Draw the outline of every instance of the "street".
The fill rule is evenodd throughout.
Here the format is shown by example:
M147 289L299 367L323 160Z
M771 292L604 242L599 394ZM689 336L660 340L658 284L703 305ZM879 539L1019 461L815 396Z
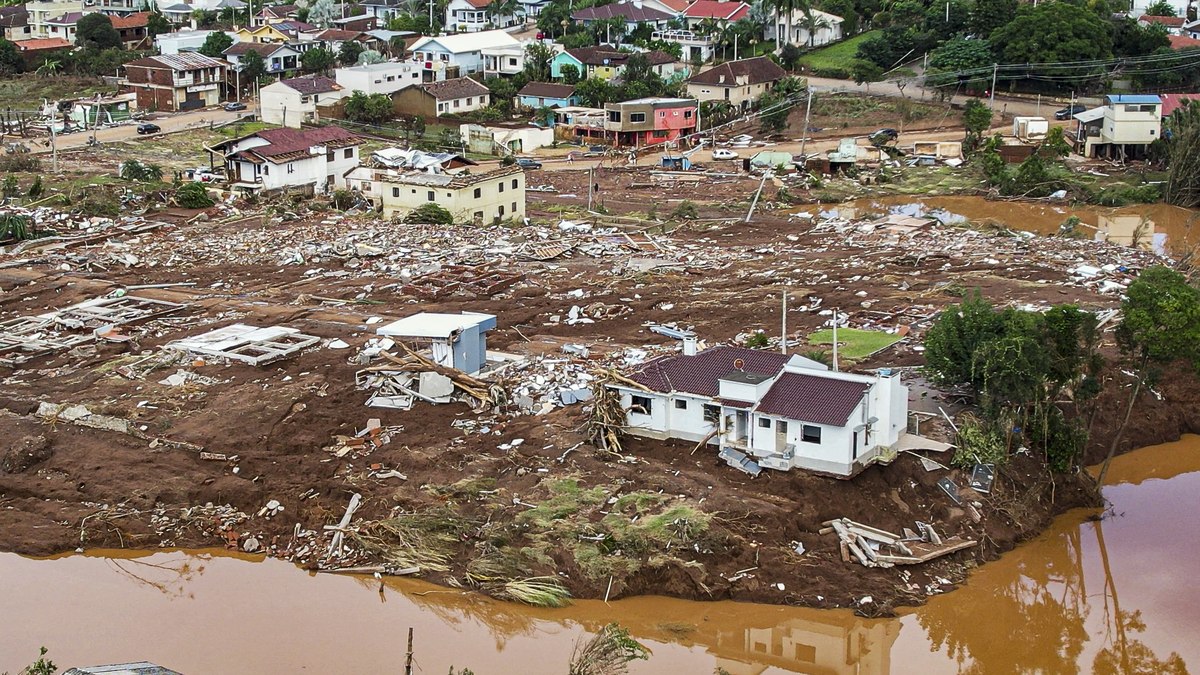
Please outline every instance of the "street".
M211 123L219 123L235 120L240 116L252 112L253 108L246 111L228 112L218 107L173 114L157 114L145 120L161 127L161 134L206 127ZM86 146L94 134L99 143L119 142L139 137L136 130L139 123L132 122L120 126L101 128L94 131L82 131L58 136L56 142L58 150L67 150ZM23 141L30 149L31 153L49 153L51 149L50 137L27 139ZM23 139L13 139L19 142Z

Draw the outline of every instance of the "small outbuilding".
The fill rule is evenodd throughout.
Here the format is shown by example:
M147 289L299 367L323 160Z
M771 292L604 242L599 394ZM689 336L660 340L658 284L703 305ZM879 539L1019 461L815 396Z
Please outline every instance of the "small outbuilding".
M422 312L391 323L377 329L377 334L403 341L430 341L433 361L439 365L457 369L469 374L475 374L481 371L486 363L486 332L495 329L497 324L495 315L483 313L467 312L460 314Z

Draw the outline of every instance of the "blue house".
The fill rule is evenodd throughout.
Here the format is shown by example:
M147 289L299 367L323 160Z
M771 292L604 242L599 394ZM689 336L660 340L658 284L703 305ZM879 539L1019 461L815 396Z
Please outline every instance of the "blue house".
M576 94L574 85L539 82L529 82L518 93L518 103L521 108L558 108L576 106L580 104L580 98Z
M486 331L496 329L496 316L483 313L466 312L459 314L422 312L391 323L377 329L377 334L405 341L429 341L432 353L432 360L439 365L457 369L469 374L477 374L486 365Z
M563 51L555 55L551 62L551 78L558 80L563 78L562 67L568 64L575 67L577 75L581 77L587 77L587 70L585 65L581 59L567 51Z

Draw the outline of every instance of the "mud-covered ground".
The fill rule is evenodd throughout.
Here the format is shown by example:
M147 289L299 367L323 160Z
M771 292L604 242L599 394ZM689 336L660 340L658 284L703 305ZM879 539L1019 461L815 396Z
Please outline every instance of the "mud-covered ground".
M0 256L0 320L30 315L138 285L191 284L129 290L132 294L187 304L186 311L132 327L133 342L101 342L36 359L3 373L0 388L0 549L44 555L80 547L241 546L252 536L268 551L311 566L417 562L429 579L505 595L506 581L555 575L577 598L653 594L886 610L951 587L973 565L996 556L1037 532L1056 514L1094 499L1088 478L1051 475L1037 456L1019 455L1002 471L991 495L963 492L982 517L977 522L936 487L942 475L967 484L959 470L927 472L911 454L843 481L796 471L749 478L692 444L627 440L623 460L594 451L583 434L589 407L580 403L535 416L511 407L476 411L466 404L417 404L409 411L365 407L367 392L355 388L355 357L379 323L421 311L485 311L499 316L488 348L527 356L535 366L503 381L511 388L566 359L579 369L614 368L630 348L665 354L677 346L646 327L661 321L694 328L709 345L734 341L755 329L778 335L781 288L790 287L789 335L798 341L828 320L821 310L838 306L858 327L910 327L908 339L854 368L920 366L919 337L935 313L975 287L995 302L1038 306L1071 301L1098 310L1117 306L1117 296L1073 279L1069 270L1080 264L1138 266L1152 262L1150 255L1105 244L932 226L912 235L834 230L766 204L750 225L740 222L756 180L738 179L669 196L630 187L627 172L600 173L601 191L644 211L657 200L666 221L671 197L696 202L701 222L668 222L671 232L637 248L618 235L559 230L556 215L571 208L567 184L587 182L561 173L530 179L561 182L559 195L530 194L534 224L507 228L416 228L318 211L317 201L295 206L296 220L221 216L189 224L183 214L151 233ZM841 562L835 537L818 535L822 522L840 516L896 532L920 520L981 545L925 565L876 570ZM326 340L296 356L260 367L184 359L145 369L170 341L235 322L288 325ZM1122 449L1164 441L1195 429L1196 381L1170 375L1136 412ZM431 300L406 285L434 265L487 262L524 280L495 295L450 289ZM91 412L135 421L136 435L93 429L35 414L41 402L85 404ZM1127 394L1114 380L1096 418L1088 461L1101 457ZM350 553L337 560L324 556L330 532L355 492L365 498L347 537ZM354 437L373 417L388 431L389 441L339 454L337 436ZM960 411L955 398L914 385L910 409ZM576 244L576 249L544 262L515 252L526 242ZM605 307L594 323L567 324L572 305ZM212 380L173 387L158 381L182 368ZM946 437L941 415L922 421L922 434ZM567 342L590 346L589 359L561 352ZM671 263L650 270L629 264L645 258ZM259 511L272 499L285 508L271 518Z

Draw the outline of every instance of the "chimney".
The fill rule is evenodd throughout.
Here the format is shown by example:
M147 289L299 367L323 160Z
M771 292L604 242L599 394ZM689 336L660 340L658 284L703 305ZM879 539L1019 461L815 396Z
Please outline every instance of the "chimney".
M697 337L693 334L688 334L683 337L682 342L682 354L686 356L694 356L697 352Z

